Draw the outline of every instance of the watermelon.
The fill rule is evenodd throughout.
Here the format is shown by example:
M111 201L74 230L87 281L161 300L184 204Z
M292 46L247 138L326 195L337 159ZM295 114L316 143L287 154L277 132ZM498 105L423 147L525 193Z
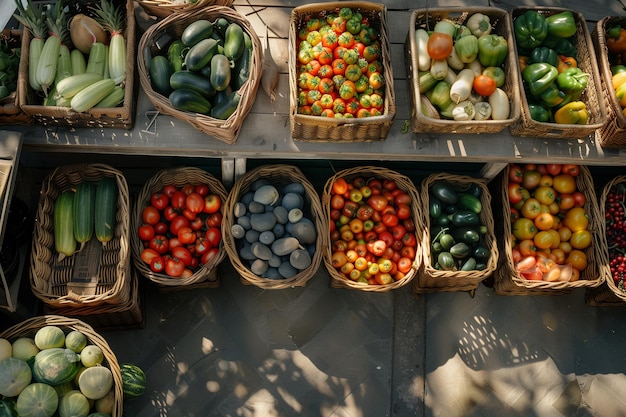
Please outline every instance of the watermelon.
M58 407L60 417L85 417L89 414L90 408L89 400L78 390L72 390L61 397Z
M15 399L2 399L4 400L0 400L0 417L18 417Z
M88 399L95 400L99 399L107 395L113 386L113 376L111 370L105 366L94 366L85 369L80 375L78 379L78 385L80 390Z
M35 382L27 386L20 394L17 399L16 407L19 417L51 417L55 412L58 406L58 397L54 388L47 384Z
M88 340L85 334L78 330L73 330L68 333L65 337L65 347L72 350L77 353L80 353L87 344Z
M62 329L56 326L48 325L41 328L35 333L34 340L36 346L41 350L52 348L60 348L64 346L65 342L65 335Z
M76 375L81 365L79 355L69 349L61 348L51 348L40 351L35 357L33 365L33 374L35 381L45 383L53 386L65 383L71 381Z
M18 395L32 380L32 375L30 367L26 361L11 357L0 360L0 395L7 397L13 397Z
M94 412L90 414L86 417L111 417L111 414L102 412Z
M120 369L122 378L123 395L125 400L129 400L137 398L141 396L145 390L146 386L146 376L142 369L136 365L126 363L120 365Z

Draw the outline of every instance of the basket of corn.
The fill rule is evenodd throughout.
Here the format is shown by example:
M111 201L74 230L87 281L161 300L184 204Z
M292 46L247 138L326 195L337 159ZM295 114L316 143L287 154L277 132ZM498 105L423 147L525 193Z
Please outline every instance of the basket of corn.
M63 2L58 2L50 7L43 7L30 0L25 7L18 2L19 13L15 15L25 28L22 40L22 51L18 79L18 92L21 109L40 125L49 126L132 128L134 113L133 87L135 59L135 22L133 1L103 0L96 6L80 10L72 8L62 8Z

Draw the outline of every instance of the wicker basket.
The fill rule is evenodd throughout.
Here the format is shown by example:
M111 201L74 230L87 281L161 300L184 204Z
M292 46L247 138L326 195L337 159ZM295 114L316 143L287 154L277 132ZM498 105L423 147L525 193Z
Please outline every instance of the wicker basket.
M189 12L201 9L205 7L214 6L221 6L230 7L234 1L230 0L204 0L188 1L184 2L167 0L138 0L137 3L149 14L161 18L165 18L174 13L180 13Z
M517 68L517 60L514 52L514 39L510 21L506 11L495 7L458 7L456 8L437 8L419 9L412 12L405 44L405 62L407 69L407 78L411 108L411 124L413 132L450 133L496 133L502 131L520 118L519 101L519 72ZM503 120L461 121L431 118L423 114L419 86L418 47L414 31L419 28L431 30L437 22L443 19L447 19L459 24L464 24L473 13L481 13L489 17L493 27L492 32L504 37L507 41L509 52L503 66L506 77L502 90L508 95L510 104L510 113L508 118Z
M343 2L314 3L296 7L291 11L289 37L290 122L292 139L296 140L316 142L334 141L341 142L361 142L385 140L395 117L396 112L393 74L392 70L386 19L386 7L381 4L367 2L341 1ZM322 16L335 12L344 7L359 11L363 16L367 18L372 26L379 28L381 48L380 60L383 67L383 74L385 82L384 93L384 104L382 115L363 118L326 118L318 116L298 114L298 89L297 76L298 32L312 16Z
M33 293L46 304L54 308L94 307L104 304L126 304L129 300L131 288L130 267L131 269L129 231L130 216L128 187L124 176L121 172L105 164L78 164L56 168L43 182L37 210L30 262L30 282ZM105 177L111 177L116 180L118 192L116 226L113 239L102 246L98 270L98 282L93 295L78 294L67 287L71 279L77 253L59 261L54 244L54 204L56 199L63 191L74 188L82 181L96 182Z
M249 171L237 180L230 191L226 204L222 226L222 234L226 251L231 263L240 276L241 284L252 285L265 289L283 289L297 287L304 287L317 271L321 263L323 239L321 238L327 229L318 195L313 186L299 169L291 165L278 164L260 166ZM250 190L255 181L261 179L266 180L280 190L280 187L292 183L300 183L305 187L306 200L304 204L304 215L314 222L317 235L315 255L313 253L311 265L290 278L280 279L273 279L261 277L252 272L247 265L239 256L239 246L231 232L231 227L235 222L234 207L241 197Z
M605 280L601 265L605 263L603 253L607 250L601 236L603 236L604 221L600 214L596 197L594 193L593 179L588 168L580 165L580 173L576 178L577 189L585 194L586 202L583 207L589 218L588 229L593 237L593 244L585 250L588 265L580 274L579 280L572 282L557 281L553 282L533 280L527 280L516 271L512 257L513 239L510 217L510 210L508 190L508 177L510 167L507 166L493 184L494 207L499 207L494 213L497 236L503 236L498 241L500 248L499 264L495 274L495 280L494 287L497 294L506 295L555 295L568 293L577 288L597 287Z
M609 242L606 233L602 233L603 244L606 249L606 253L598 253L606 258L600 264L601 271L604 276L604 282L598 287L586 289L585 300L587 305L596 306L626 306L626 293L618 287L613 278L610 268ZM626 184L626 175L621 175L614 178L605 185L598 201L599 211L601 218L605 220L607 199L611 191L615 186Z
M421 184L421 209L423 216L423 239L422 243L423 257L423 264L413 285L413 289L415 294L440 291L474 291L482 281L492 276L497 266L499 255L494 229L494 221L491 208L491 197L486 180L465 176L440 173L430 175ZM488 228L484 236L484 245L491 252L485 268L481 270L465 271L443 271L433 267L434 262L431 252L431 227L429 206L430 202L430 187L437 181L447 181L451 186L460 191L474 185L480 188L481 192L480 198L482 209L479 216L480 224Z
M222 204L220 211L224 214L224 204L227 198L227 193L222 183L209 173L199 168L191 167L182 167L162 170L152 177L143 187L137 198L131 220L131 230L136 231L142 223L142 211L150 202L151 195L156 192L160 192L165 185L174 185L179 188L189 184L205 184L209 186L210 191L221 198ZM201 266L190 276L186 278L174 278L167 275L152 272L148 265L142 261L141 256L144 246L137 233L132 233L131 240L134 265L143 276L162 287L177 287L182 288L201 283L214 288L219 287L220 283L216 273L216 269L219 263L225 258L224 248L220 248L218 255L208 263Z
M604 102L601 98L602 91L597 61L591 38L586 21L581 13L570 10L575 18L577 30L571 42L577 51L577 66L589 75L588 84L580 98L586 104L589 115L587 125L549 123L536 121L531 118L526 92L522 81L520 85L521 109L521 116L518 121L510 126L510 133L515 136L551 138L560 139L582 138L594 134L596 130L603 126L606 121L606 110ZM516 17L529 10L533 10L547 17L554 14L567 10L553 7L536 8L532 7L515 7L509 15L513 23ZM519 79L522 80L521 73L518 66ZM516 44L516 53L519 57L519 52Z
M606 122L598 131L598 138L601 146L607 148L622 148L626 147L626 118L618 101L613 87L610 81L612 78L611 66L613 63L609 61L609 58L606 41L606 29L616 25L626 27L626 17L608 16L599 21L594 28L592 34L592 38L599 65L600 77L602 90L607 116Z
M83 333L87 337L89 344L93 344L101 349L104 357L103 366L107 366L111 370L113 378L114 402L113 406L112 417L122 417L123 413L123 382L120 367L116 356L105 339L100 335L89 325L82 321L58 315L44 315L30 318L7 329L0 333L0 337L12 341L22 337L34 338L35 333L44 326L56 326L61 328L66 333L73 330L77 330Z
M329 222L331 209L330 203L332 196L331 192L333 183L339 178L344 178L349 182L356 177L361 176L365 178L377 178L383 180L387 179L395 181L398 187L408 193L411 198L412 217L415 224L415 233L417 242L416 253L411 269L406 273L404 277L386 285L363 284L346 278L342 273L336 270L332 263L332 245L328 228L324 233L324 263L331 278L331 286L335 288L343 288L374 292L387 292L404 286L413 280L422 263L421 237L423 226L420 211L420 198L418 192L413 183L409 178L395 171L386 168L373 166L363 166L346 169L338 172L327 180L322 195L322 203L324 211L324 217Z
M5 125L22 125L27 126L32 124L32 119L25 113L21 110L19 103L19 95L17 91L14 91L8 96L0 100L0 126ZM7 42L8 48L21 48L23 31L21 30L13 30L5 29L0 36L0 41Z
M188 12L173 14L149 27L139 41L138 71L142 88L151 102L159 112L176 117L189 123L195 128L226 143L231 144L235 143L245 118L252 108L261 78L262 66L262 47L258 37L249 21L232 9L224 6L211 6ZM164 36L168 35L179 39L183 31L190 23L200 19L214 20L221 16L231 22L238 23L251 38L253 46L253 52L250 64L250 73L248 81L243 85L239 91L241 98L236 110L228 119L224 120L217 119L204 114L178 110L171 105L168 98L158 93L153 89L149 76L149 64L151 57L160 54L166 53L166 50L159 50L158 41Z
M144 323L144 314L139 285L140 285L135 269L133 268L131 278L131 289L128 303L112 304L102 304L98 306L91 307L61 308L53 308L47 305L44 306L44 313L64 316L81 320L100 331L118 330L143 327Z
M55 106L45 106L41 104L43 99L30 87L28 76L29 46L33 35L27 30L22 38L22 52L18 80L18 88L19 102L22 110L35 120L37 124L44 126L58 126L104 128L120 128L129 129L133 127L135 112L134 83L136 47L136 26L133 1L128 0L126 4L126 26L124 34L126 41L126 50L127 54L126 69L125 94L123 103L119 106L114 108L93 108L84 112L77 112L67 107Z

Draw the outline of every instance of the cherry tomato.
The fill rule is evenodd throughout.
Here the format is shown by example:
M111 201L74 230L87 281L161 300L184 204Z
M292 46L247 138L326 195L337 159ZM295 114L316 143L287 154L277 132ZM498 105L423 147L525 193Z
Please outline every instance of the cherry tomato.
M159 254L161 255L166 254L169 248L169 242L168 240L165 236L161 235L155 235L149 242L149 248L154 250Z
M427 52L429 56L433 59L445 59L449 56L452 51L453 45L453 40L451 36L447 34L438 32L434 32L428 37L427 48Z
M165 209L169 203L169 198L166 194L161 192L157 192L152 194L150 200L151 205L161 211Z
M144 224L138 228L138 235L141 240L144 241L148 241L154 237L155 233L155 229L152 225L148 224Z
M165 269L166 274L172 277L181 277L185 269L185 263L179 259L173 257L166 260Z
M142 212L142 217L143 223L151 225L154 225L159 222L160 218L160 214L158 209L151 205L149 205L144 208Z

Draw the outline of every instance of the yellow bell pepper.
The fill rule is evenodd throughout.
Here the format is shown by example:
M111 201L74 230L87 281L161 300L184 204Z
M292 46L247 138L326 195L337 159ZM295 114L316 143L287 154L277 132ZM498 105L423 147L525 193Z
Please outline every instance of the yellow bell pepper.
M626 82L626 71L622 72L620 72L613 75L611 80L613 88L616 90L618 87Z
M615 91L616 97L619 103L622 108L626 107L626 82L625 82L618 86Z
M556 123L561 124L586 124L589 116L587 108L585 103L581 101L574 101L568 103L562 107L557 110L554 114L554 119Z

